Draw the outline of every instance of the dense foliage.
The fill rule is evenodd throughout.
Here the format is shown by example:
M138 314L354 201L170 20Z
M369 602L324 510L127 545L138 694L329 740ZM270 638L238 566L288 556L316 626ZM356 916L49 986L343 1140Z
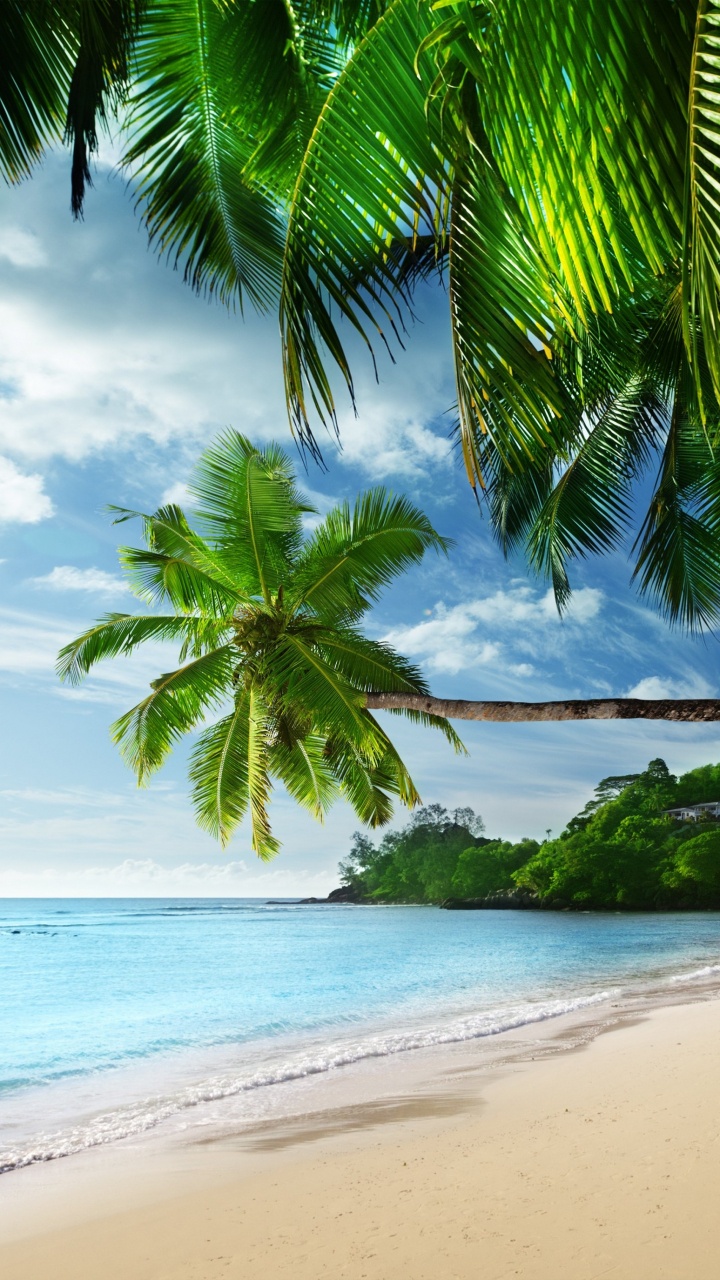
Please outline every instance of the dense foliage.
M450 813L436 805L418 810L404 830L387 833L377 847L366 837L357 833L348 858L340 864L341 880L372 901L439 902L446 898L481 898L500 893L532 895L540 906L585 909L688 909L720 906L720 821L709 817L682 823L663 810L720 800L720 764L704 766L676 778L658 758L641 774L607 778L596 787L595 797L556 839L539 843L529 839L514 843L482 837L483 823L470 809Z
M634 576L640 590L673 620L701 629L720 620L720 568L716 550L720 513L720 123L720 0L548 0L536 6L498 0L6 0L0 7L0 175L17 182L63 136L72 148L72 207L80 213L101 124L116 121L125 166L152 242L196 288L238 306L279 310L288 408L295 433L315 452L318 423L337 427L336 387L344 383L354 402L355 345L394 352L403 340L417 283L429 278L445 280L457 390L457 438L471 483L486 493L493 530L505 549L521 551L552 583L560 608L568 602L573 561L634 536ZM633 500L653 474L652 500L640 513Z
M389 831L376 847L364 833L356 832L350 852L339 868L342 883L355 889L359 894L377 901L438 902L451 895L473 897L513 887L512 874L541 848L536 841L528 840L515 845L483 836L484 822L471 808L459 808L450 813L439 804L418 808L403 831Z

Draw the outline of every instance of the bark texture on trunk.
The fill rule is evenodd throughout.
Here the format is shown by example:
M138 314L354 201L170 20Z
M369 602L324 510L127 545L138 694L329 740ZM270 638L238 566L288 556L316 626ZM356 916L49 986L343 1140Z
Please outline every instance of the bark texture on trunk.
M367 709L409 709L454 719L502 722L556 721L598 719L646 719L689 722L708 722L720 720L720 699L662 699L658 700L627 698L574 700L529 703L498 701L476 701L441 699L428 695L397 693L370 693L365 696Z

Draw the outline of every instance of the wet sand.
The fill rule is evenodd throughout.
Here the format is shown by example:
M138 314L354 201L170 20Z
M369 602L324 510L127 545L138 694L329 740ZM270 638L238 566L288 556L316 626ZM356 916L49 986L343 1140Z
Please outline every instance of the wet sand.
M5 1280L203 1280L341 1277L345 1280L600 1280L716 1280L720 1267L717 1197L720 1174L720 999L625 1012L608 1035L575 1020L547 1030L539 1040L509 1036L505 1064L480 1065L471 1048L434 1057L433 1073L396 1074L397 1093L271 1123L169 1145L119 1144L114 1152L96 1152L0 1178L0 1272Z

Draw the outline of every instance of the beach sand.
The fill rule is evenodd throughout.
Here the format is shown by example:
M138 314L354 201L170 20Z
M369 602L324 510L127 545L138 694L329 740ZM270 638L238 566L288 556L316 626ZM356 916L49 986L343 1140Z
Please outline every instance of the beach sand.
M67 1226L48 1229L47 1196L73 1187L72 1160L56 1162L51 1174L29 1169L0 1180L6 1241L0 1244L0 1275L6 1280L291 1280L510 1280L718 1280L720 1268L720 998L659 1009L593 1039L587 1047L482 1072L473 1069L471 1056L447 1058L436 1089L352 1107L192 1145L192 1154L164 1169L135 1151L131 1177L89 1152L66 1209ZM29 1190L34 1207L8 1241L13 1207Z

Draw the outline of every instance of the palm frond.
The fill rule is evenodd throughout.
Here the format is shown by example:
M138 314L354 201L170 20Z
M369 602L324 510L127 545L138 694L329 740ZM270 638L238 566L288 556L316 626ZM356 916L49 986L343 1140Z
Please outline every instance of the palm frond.
M187 616L153 616L110 613L101 618L95 625L60 650L56 666L60 678L74 685L78 684L99 661L134 652L137 646L150 640L179 642L184 655L198 656L210 647L217 647L225 639L227 628L211 619Z
M267 604L290 573L292 561L300 548L302 537L301 515L305 512L313 512L314 508L302 499L296 486L292 467L286 454L273 444L260 451L236 431L227 431L203 454L189 487L191 495L198 503L197 520L237 580L246 583L251 592L262 596Z
M119 557L133 591L141 598L149 602L169 600L179 611L201 610L225 617L239 605L248 601L255 587L253 578L249 583L228 564L220 548L211 546L191 528L184 513L178 506L168 505L149 515L115 507L108 508L117 515L116 524L138 516L142 521L147 550L134 547L120 547Z
M453 190L449 266L451 314L462 452L470 484L484 486L482 458L488 439L510 469L516 470L541 456L544 451L558 448L563 432L563 417L573 412L563 383L555 376L552 359L555 329L570 318L570 303L557 292L552 275L523 224L519 208L485 160L472 158L457 177Z
M429 6L413 0L394 0L362 40L329 96L307 148L292 199L285 253L280 313L287 396L292 427L302 442L316 449L309 415L313 408L324 423L335 423L334 399L324 357L327 351L353 396L352 375L331 308L347 319L372 352L373 340L387 343L402 328L403 294L396 288L403 261L395 246L413 247L418 236L428 234L441 241L447 213L445 164L430 140L424 106L432 71L429 63L418 78L413 67L418 46L434 25Z
M675 406L656 487L636 545L638 552L633 578L637 579L641 594L647 596L668 619L692 631L716 625L720 617L720 562L717 551L720 532L720 464L710 448L705 433L697 420L685 412L679 401Z
M363 710L363 693L355 688L318 653L312 643L299 634L288 631L279 638L272 654L266 656L263 673L267 695L280 709L285 705L300 708L309 717L316 733L342 735L347 741L363 748L371 758L378 750Z
M249 802L248 774L249 768L249 698L244 690L237 698L231 713L206 729L200 734L191 754L189 776L192 789L191 794L198 824L225 847L246 813Z
M315 641L316 647L332 667L339 672L353 687L367 691L428 693L429 689L425 680L417 667L395 651L389 644L367 638L356 630L348 627L332 629L321 629Z
M269 749L269 766L271 773L281 781L292 798L303 807L311 811L316 820L323 821L327 812L340 794L339 786L330 767L325 751L326 740L322 735L311 734L290 745L278 740Z
M143 785L162 764L172 748L185 733L197 726L208 713L219 708L228 696L236 655L231 645L225 645L197 658L175 671L161 676L152 683L152 693L111 725L111 738L119 746L122 757L136 775L139 785Z
M68 23L57 22L57 16L48 5L30 4L17 1L0 6L0 174L9 182L16 182L27 175L48 144L61 140L65 121L65 111L76 45L75 35Z
M268 737L270 728L270 718L266 704L260 692L252 685L248 693L248 789L253 849L263 861L270 861L280 850L280 843L271 833L268 814L268 807L272 786L269 770Z
M293 105L302 87L289 6L277 0L254 3L219 3L215 0L150 0L136 51L137 84L130 103L129 127L131 143L123 160L136 177L138 200L153 243L183 269L186 280L197 290L208 290L222 300L267 309L277 299L285 231L275 191L253 180L249 173L257 147Z
M296 608L308 607L319 617L329 616L336 621L343 614L355 620L377 599L381 591L396 576L421 560L428 549L446 553L452 544L436 532L427 517L405 497L391 495L381 486L359 496L352 509L347 502L334 507L308 540L296 563L291 599Z
M633 264L622 242L607 182L608 176L631 226L640 256L658 273L676 255L682 208L686 73L690 47L686 19L689 5L626 4L624 0L591 0L581 6L553 0L528 12L509 0L497 0L479 49L486 67L477 98L493 155L508 186L525 207L547 262L552 264L584 320L594 311L611 310L622 289L633 284Z
M329 739L326 751L330 763L344 795L361 821L372 827L378 827L387 823L393 815L393 798L397 797L410 808L421 801L404 766L378 725L373 721L375 731L383 742L384 749L378 759L369 761L360 749L339 739Z
M86 0L80 4L59 6L66 19L71 13L76 22L77 51L68 93L65 136L72 148L71 185L71 209L76 218L82 215L85 190L92 181L88 162L90 154L98 149L98 124L106 122L110 113L114 113L124 100L128 85L133 46L146 5L144 0Z
M470 754L449 720L444 717L407 708L386 708L389 714L402 716L414 723L425 727L438 729L453 748L456 754L466 756Z
M688 354L696 376L696 384L703 406L698 340L700 335L714 388L713 403L720 397L720 321L718 317L720 300L720 0L700 0L697 9L690 78L687 165L683 247L683 325Z
M651 387L637 374L619 394L595 410L585 423L581 443L534 518L528 539L528 557L532 567L551 580L560 611L567 607L571 596L566 567L571 559L605 551L617 546L631 525L632 517L631 492L633 482L645 467L656 444L665 414Z

